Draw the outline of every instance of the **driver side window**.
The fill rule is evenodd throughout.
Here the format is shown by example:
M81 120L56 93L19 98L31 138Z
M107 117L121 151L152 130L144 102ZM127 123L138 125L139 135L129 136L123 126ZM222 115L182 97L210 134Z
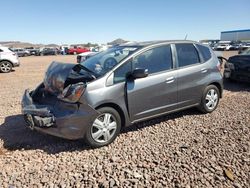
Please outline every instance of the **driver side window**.
M148 69L148 73L151 74L160 72L164 71L169 70L172 68L172 56L171 49L170 45L166 45L164 46L156 47L152 49L146 51L135 57L133 61L133 65L134 69L140 68L143 69Z

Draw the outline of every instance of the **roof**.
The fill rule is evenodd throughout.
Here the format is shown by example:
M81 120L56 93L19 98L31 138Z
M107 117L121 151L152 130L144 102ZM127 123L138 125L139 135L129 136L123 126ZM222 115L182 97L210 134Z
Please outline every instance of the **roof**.
M243 30L239 30L225 31L220 32L222 33L231 33L244 32L250 32L250 29L245 29Z
M119 45L122 46L139 46L144 47L157 44L170 43L197 43L196 41L186 40L154 40L156 41L152 41L138 42L129 42Z

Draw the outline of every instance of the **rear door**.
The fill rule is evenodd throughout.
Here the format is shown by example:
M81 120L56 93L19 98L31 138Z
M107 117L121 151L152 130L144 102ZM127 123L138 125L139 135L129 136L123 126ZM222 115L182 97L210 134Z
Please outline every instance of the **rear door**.
M135 121L154 116L158 114L165 113L166 111L170 111L176 108L177 104L177 83L176 78L177 74L177 70L173 69L172 52L170 45L163 45L165 46L156 47L147 50L143 52L139 55L133 59L132 63L133 69L139 68L148 69L149 75L145 78L136 79L127 81L127 97L129 113L131 121Z
M202 57L199 53L195 45L191 43L178 43L176 44L175 45L177 58L178 70L177 76L178 92L178 98L179 108L185 107L200 103L201 97L206 84L207 84L207 80L209 80L209 74L210 70L208 66L209 62L204 63L204 61Z

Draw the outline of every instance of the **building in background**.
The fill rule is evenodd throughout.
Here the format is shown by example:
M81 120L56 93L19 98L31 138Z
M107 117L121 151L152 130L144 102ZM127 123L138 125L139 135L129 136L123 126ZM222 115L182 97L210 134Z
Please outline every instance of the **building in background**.
M250 41L250 29L246 29L244 30L240 30L226 31L222 31L221 34L221 41Z

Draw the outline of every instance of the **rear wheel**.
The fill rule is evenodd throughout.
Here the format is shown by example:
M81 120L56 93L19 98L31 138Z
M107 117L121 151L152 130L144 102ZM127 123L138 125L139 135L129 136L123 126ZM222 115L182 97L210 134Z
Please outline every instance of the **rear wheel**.
M119 114L115 109L108 107L104 107L97 110L101 113L100 114L94 121L92 125L90 125L86 133L85 138L85 142L89 145L93 147L101 147L109 144L112 143L120 132L121 126L121 119Z
M12 64L10 62L6 61L2 61L1 63L0 61L0 72L5 73L7 73L11 71L12 69Z
M210 85L206 87L203 93L202 99L199 108L203 113L210 113L214 111L217 107L219 102L220 94L219 90L218 89L215 85Z

